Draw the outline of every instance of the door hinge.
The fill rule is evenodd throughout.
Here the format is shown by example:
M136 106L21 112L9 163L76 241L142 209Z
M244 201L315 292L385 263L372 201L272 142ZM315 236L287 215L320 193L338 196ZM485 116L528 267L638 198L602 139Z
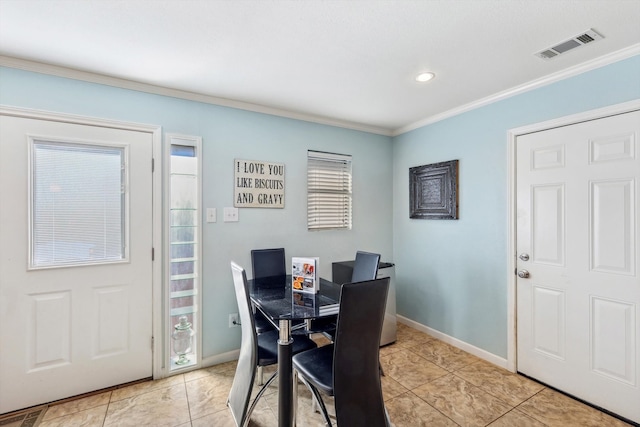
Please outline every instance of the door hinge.
M155 250L152 246L151 255L152 261L154 261L155 257Z
M152 335L151 340L151 348L153 351L154 347L154 338Z
M155 170L155 160L156 159L152 158L151 164L152 174Z

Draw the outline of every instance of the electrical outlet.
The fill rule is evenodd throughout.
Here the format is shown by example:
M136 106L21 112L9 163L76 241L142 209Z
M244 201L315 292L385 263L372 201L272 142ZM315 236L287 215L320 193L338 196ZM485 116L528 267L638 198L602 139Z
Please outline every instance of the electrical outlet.
M240 326L239 315L238 313L233 313L235 314L229 314L229 328L238 327Z

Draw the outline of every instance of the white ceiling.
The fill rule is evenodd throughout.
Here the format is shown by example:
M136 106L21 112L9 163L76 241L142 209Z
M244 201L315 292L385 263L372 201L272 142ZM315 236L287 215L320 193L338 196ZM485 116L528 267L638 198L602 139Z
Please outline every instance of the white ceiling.
M528 85L617 52L640 52L640 0L495 0L353 1L131 0L0 0L0 55L64 67L209 96L208 101L313 120L341 122L348 126L393 135L432 118ZM605 38L545 62L533 54L582 33L592 27ZM416 73L427 70L436 73L436 80L421 84L414 82Z

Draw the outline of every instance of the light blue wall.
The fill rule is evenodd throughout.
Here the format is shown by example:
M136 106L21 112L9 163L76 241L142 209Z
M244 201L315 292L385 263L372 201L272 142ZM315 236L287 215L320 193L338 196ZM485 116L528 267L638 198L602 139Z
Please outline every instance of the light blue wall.
M236 310L228 264L232 259L248 267L250 248L284 246L288 254L321 256L321 276L330 277L330 262L352 258L358 248L382 253L382 259L396 262L398 313L404 316L504 358L507 350L507 157L507 131L512 128L640 98L640 57L634 57L413 131L391 139L386 137L251 112L0 67L0 104L158 125L165 131L203 136L203 207L218 207L219 217L224 206L232 206L234 157L286 163L286 206L284 210L240 209L240 223L203 224L204 242L203 314L204 358L239 348L239 331L227 329L227 315ZM354 155L354 228L350 232L306 232L305 150L316 149ZM409 167L459 158L459 221L409 220L408 179Z
M626 60L579 75L418 129L394 138L393 161L393 237L396 266L398 312L406 317L501 357L507 357L507 241L508 237L507 162L507 133L509 129L640 98L640 55ZM459 159L459 220L409 220L409 167Z
M228 329L228 314L237 312L231 279L229 262L234 259L250 271L250 249L264 247L285 247L287 256L320 256L320 276L331 278L331 262L353 258L357 249L380 252L383 259L392 259L392 216L391 199L392 187L391 138L372 134L206 104L7 68L0 68L0 104L87 116L158 125L166 132L203 136L203 206L218 208L218 223L203 223L203 357L209 357L239 348L239 328ZM306 227L306 156L307 148L353 155L354 182L353 229L349 231L307 232ZM285 163L286 172L285 209L240 209L238 223L223 223L221 217L224 206L233 206L233 158Z

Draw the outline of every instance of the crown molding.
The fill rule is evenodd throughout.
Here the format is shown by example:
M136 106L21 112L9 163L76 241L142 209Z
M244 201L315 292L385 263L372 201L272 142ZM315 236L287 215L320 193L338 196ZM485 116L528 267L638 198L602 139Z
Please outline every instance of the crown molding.
M116 87L199 102L309 122L387 136L395 137L411 131L496 102L542 87L640 54L640 43L631 46L586 62L492 95L487 97L421 120L393 130L385 128L324 117L223 98L186 91L95 73L28 60L0 55L0 66L56 76Z
M545 86L622 60L635 56L640 54L640 43L631 46L563 70L495 94L490 96L421 120L394 130L391 135L394 137L411 131L484 106Z
M292 119L325 125L387 136L393 135L391 129L308 114L223 98L170 88L91 72L18 58L0 55L0 66L83 81L154 94L243 110Z

